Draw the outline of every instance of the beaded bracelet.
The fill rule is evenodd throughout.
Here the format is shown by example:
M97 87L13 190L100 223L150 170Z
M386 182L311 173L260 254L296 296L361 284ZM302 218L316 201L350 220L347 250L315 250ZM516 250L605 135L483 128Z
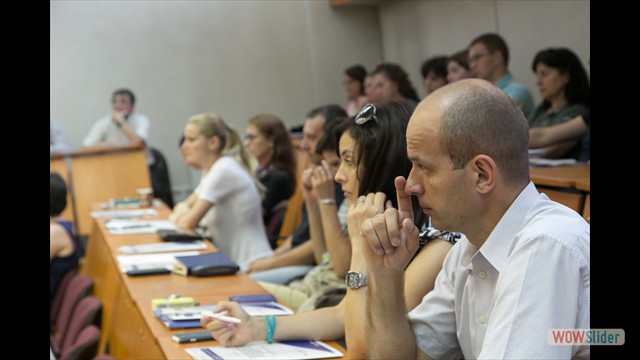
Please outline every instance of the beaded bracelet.
M267 340L266 338L267 343L271 344L273 341L273 336L275 332L276 324L276 320L274 315L267 315L269 316L264 316L265 324L266 324Z

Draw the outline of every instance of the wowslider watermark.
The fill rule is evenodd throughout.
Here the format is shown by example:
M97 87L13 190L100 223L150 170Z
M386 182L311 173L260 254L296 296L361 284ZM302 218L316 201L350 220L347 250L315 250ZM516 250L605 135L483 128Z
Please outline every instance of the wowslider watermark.
M625 342L625 331L622 329L549 329L547 339L549 344L554 345L623 345Z

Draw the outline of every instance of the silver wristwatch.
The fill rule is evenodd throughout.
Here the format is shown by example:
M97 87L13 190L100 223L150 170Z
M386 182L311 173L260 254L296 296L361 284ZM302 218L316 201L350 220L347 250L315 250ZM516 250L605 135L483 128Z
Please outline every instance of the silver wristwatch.
M368 284L368 276L363 274L359 272L351 271L349 271L346 276L345 279L346 284L348 288L355 289L365 286Z

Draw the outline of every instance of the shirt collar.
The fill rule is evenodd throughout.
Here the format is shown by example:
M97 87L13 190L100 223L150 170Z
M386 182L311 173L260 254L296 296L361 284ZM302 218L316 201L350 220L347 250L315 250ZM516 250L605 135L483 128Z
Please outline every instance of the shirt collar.
M540 195L532 182L529 182L527 186L522 190L500 220L478 252L470 243L463 260L467 259L468 263L479 252L485 257L498 272L500 272L505 261L512 250L515 239L527 220L530 209L534 206Z
M512 82L513 78L513 76L509 73L508 73L505 75L497 81L495 85L499 88L501 89L505 87L510 83Z

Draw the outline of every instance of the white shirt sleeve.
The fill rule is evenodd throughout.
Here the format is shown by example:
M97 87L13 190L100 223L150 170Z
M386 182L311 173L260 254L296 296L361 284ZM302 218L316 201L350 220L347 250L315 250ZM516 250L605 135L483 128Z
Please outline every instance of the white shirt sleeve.
M522 243L514 249L500 274L496 287L495 302L479 358L493 359L502 358L528 358L567 359L573 357L579 348L588 355L588 346L549 345L547 338L549 329L571 329L584 327L588 328L590 324L589 306L590 300L590 278L589 259L582 256L580 252L563 245L561 240L538 236Z
M106 135L106 130L104 121L104 117L94 123L89 132L83 141L83 146L87 147L88 146L92 146L102 142Z
M135 117L135 122L132 123L134 133L144 140L146 144L149 137L150 123L149 119L143 114L134 113Z

